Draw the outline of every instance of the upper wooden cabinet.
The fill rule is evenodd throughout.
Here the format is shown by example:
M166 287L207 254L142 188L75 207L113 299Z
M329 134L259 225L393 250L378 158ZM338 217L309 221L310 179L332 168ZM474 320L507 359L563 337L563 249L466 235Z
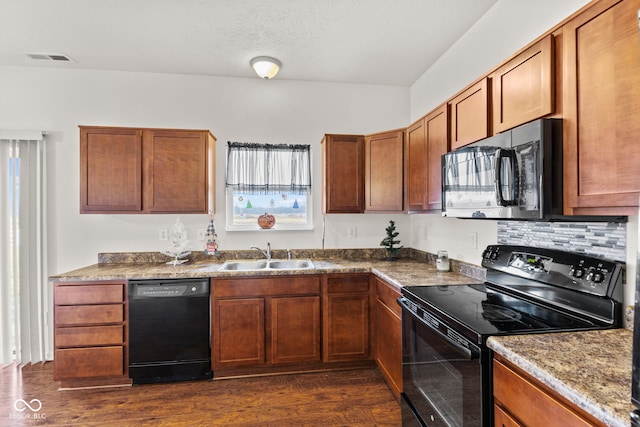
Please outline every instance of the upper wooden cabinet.
M411 125L406 129L405 156L405 185L406 205L409 212L423 211L427 209L427 184L428 164L425 122L424 117Z
M197 130L146 129L80 126L80 191L80 213L205 213L214 208L215 138L209 131Z
M405 175L406 207L409 212L417 212L441 209L441 156L448 151L448 110L447 105L443 104L407 128L405 146Z
M86 127L80 126L80 192L80 213L136 213L142 211L142 131L138 129L123 129Z
M597 2L563 26L563 55L564 77L563 105L564 173L564 213L570 215L606 214L625 215L636 215L640 191L640 73L640 46L638 32L638 11L640 7L640 0L604 0Z
M549 34L504 64L492 74L492 105L493 133L498 133L547 115L553 113L554 101L554 73L553 36Z
M404 173L403 160L403 153L404 129L365 135L365 211L374 212L397 212L403 210L403 177Z
M364 156L365 148L364 135L340 135L326 134L322 141L323 181L323 213L362 213L364 209Z
M450 144L452 150L484 138L490 136L489 122L489 90L488 79L485 77L470 86L453 98L448 101L450 108L451 119L450 126Z

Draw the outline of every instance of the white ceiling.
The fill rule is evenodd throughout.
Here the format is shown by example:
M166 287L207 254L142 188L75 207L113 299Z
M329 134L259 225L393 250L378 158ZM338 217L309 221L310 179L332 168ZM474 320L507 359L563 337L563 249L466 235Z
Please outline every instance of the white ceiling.
M248 64L252 57L266 55L278 58L284 64L278 79L410 86L498 0L127 0L0 0L0 65L113 70L258 78ZM26 53L64 54L75 61L70 63L28 59Z

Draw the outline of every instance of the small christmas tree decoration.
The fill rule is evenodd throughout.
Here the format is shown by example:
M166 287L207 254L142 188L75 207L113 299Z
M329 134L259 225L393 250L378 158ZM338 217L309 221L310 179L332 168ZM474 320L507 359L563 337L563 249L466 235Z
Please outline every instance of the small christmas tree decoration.
M173 227L170 237L170 246L169 250L162 252L163 254L174 258L175 259L166 263L167 264L178 265L188 261L187 259L180 259L192 254L189 250L189 242L187 238L187 231L184 225L178 217Z
M395 225L395 221L389 221L390 225L386 229L387 237L381 241L380 246L386 247L387 255L387 260L394 260L398 259L399 252L404 246L395 247L395 245L400 244L400 240L394 240L400 234L396 230Z

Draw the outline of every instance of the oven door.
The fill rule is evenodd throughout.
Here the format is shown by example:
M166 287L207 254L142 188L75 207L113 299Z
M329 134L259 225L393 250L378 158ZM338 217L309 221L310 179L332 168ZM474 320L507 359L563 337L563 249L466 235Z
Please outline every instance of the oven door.
M484 399L482 382L483 376L481 348L466 339L420 308L402 298L398 301L403 309L402 321L403 327L403 415L403 425L410 425L434 427L466 427L488 425L491 409L486 407L483 411Z

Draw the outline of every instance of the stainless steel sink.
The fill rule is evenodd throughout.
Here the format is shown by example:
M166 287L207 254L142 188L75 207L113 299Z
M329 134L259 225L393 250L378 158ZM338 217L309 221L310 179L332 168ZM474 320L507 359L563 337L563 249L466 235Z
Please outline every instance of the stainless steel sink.
M311 269L315 267L310 259L299 259L297 260L261 260L257 261L253 260L229 261L225 262L219 269L219 271L248 271L271 270L288 270Z
M309 260L274 260L269 262L269 267L267 268L274 269L306 269L313 268L313 263Z
M228 261L221 266L219 270L222 271L245 271L262 270L267 267L267 261Z

